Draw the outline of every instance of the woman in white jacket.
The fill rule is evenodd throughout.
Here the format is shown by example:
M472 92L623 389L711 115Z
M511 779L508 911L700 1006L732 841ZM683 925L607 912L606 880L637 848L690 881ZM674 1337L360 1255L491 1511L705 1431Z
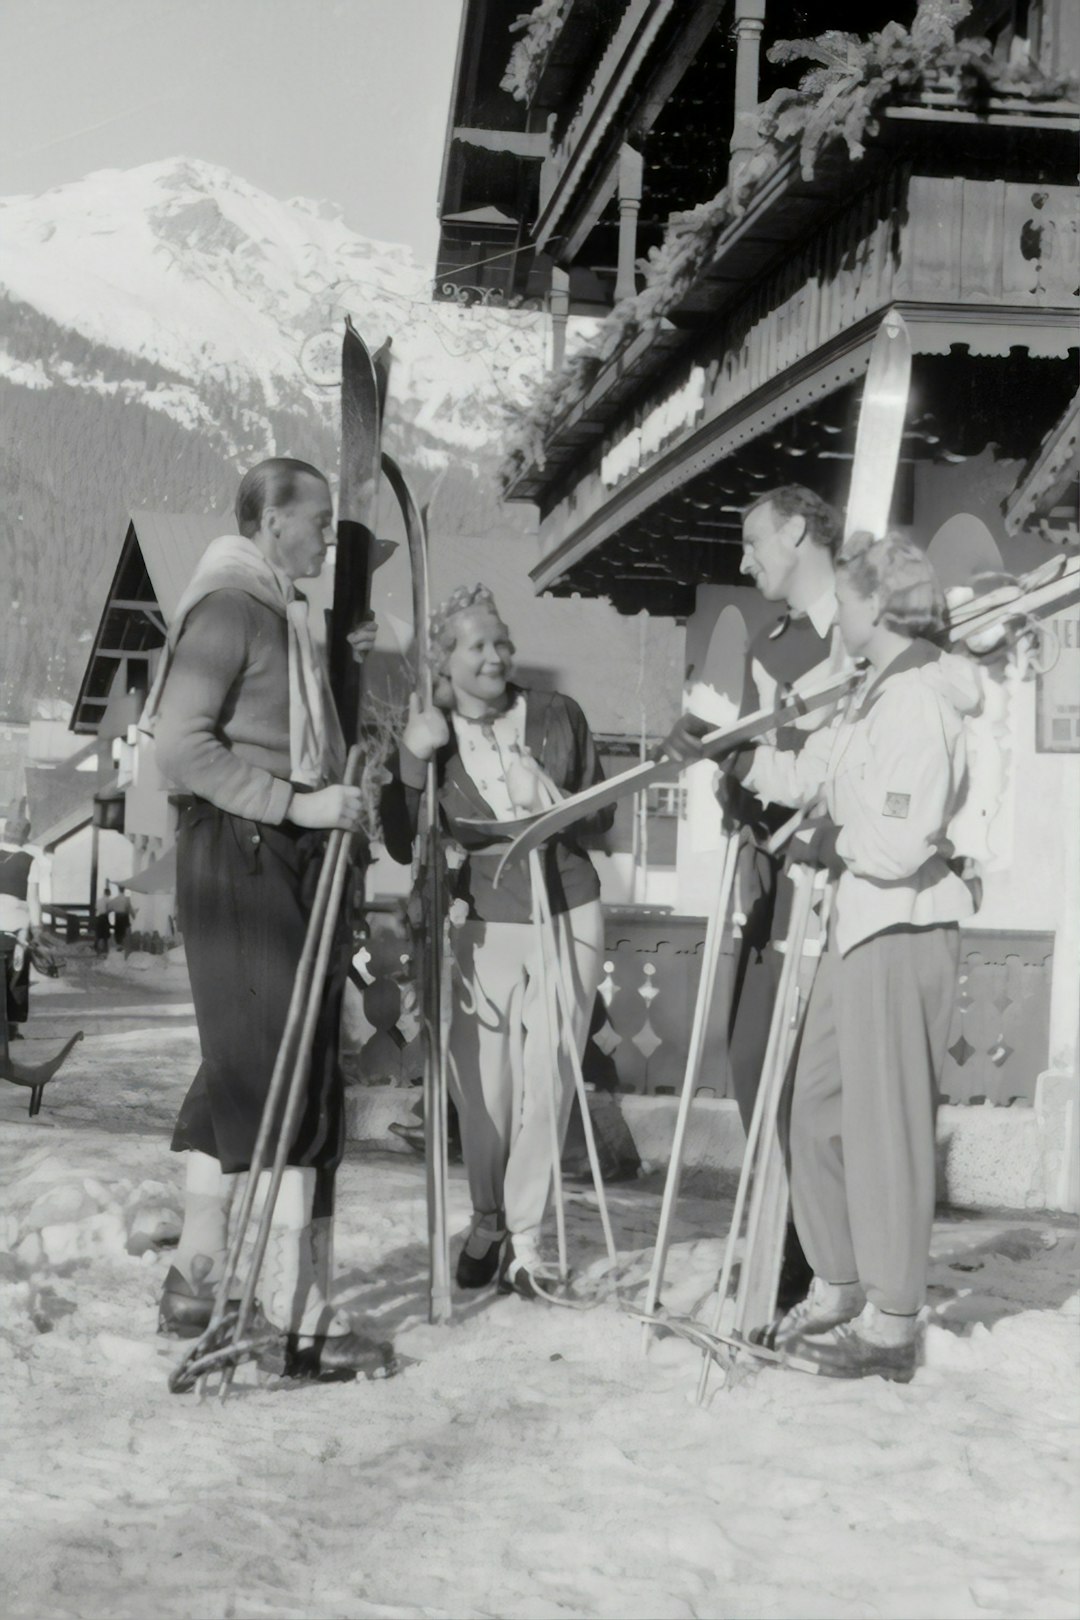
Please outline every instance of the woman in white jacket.
M780 1322L776 1340L835 1377L881 1375L906 1382L914 1373L916 1316L923 1304L935 1194L934 1113L959 972L959 922L974 910L969 889L949 864L948 826L965 792L964 716L980 707L979 685L973 666L923 638L942 629L945 601L923 553L902 540L854 536L837 563L838 626L850 655L868 660L867 678L839 723L811 736L799 752L761 746L738 774L763 801L796 806L823 805L828 818L813 837L817 856L838 875L826 946L812 991L795 1073L790 1130L791 1190L795 1222L815 1274L809 1295Z

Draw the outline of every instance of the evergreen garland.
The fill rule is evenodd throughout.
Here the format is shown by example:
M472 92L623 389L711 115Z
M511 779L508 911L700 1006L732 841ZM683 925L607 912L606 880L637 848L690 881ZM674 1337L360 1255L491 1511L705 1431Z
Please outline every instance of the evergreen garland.
M510 27L510 33L522 33L513 50L500 85L517 100L528 104L532 99L549 46L559 34L571 0L541 0L532 11L519 15Z

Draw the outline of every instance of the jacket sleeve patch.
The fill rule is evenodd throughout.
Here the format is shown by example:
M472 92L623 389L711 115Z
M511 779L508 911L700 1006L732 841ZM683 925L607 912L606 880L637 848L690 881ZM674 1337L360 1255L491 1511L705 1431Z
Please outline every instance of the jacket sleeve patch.
M883 813L886 817L904 819L908 817L911 798L910 794L890 792L886 794L885 799Z

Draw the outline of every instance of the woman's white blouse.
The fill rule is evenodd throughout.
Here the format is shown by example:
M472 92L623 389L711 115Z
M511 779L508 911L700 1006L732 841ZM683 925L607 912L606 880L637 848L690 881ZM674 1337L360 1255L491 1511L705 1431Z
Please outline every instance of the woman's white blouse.
M490 720L475 720L453 713L452 720L463 767L492 810L497 820L513 820L520 812L511 799L507 783L507 772L514 761L520 757L525 745L526 703L522 692L508 711Z

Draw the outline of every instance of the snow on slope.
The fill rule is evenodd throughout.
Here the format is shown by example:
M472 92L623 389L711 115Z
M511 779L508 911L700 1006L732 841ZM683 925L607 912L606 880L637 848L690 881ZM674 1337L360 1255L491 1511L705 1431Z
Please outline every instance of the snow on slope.
M404 246L367 240L349 228L331 205L300 199L281 202L217 165L178 158L126 170L104 170L37 196L0 198L0 289L87 338L169 369L187 383L170 394L148 388L143 402L191 426L200 417L196 398L212 387L278 409L315 403L324 414L331 411L343 316L349 310L370 343L393 337L392 416L458 450L481 450L499 432L505 403L521 397L544 363L545 324L538 313L466 310L430 301L430 274ZM0 374L27 383L10 357L0 356ZM94 379L66 377L65 383L94 387Z

